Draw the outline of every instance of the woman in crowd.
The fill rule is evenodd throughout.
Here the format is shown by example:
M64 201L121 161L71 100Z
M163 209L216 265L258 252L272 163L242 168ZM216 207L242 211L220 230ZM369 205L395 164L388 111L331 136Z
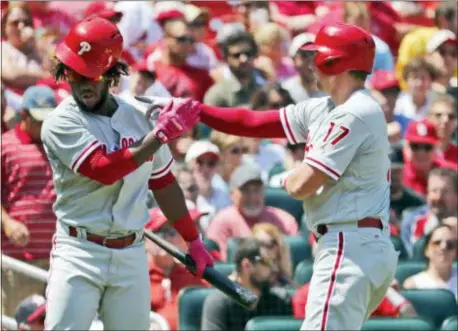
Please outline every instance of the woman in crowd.
M457 269L454 265L457 255L457 230L446 224L440 224L426 236L424 254L427 259L427 269L406 279L403 285L404 289L433 289L440 288L449 289L458 298L457 283L458 285L457 273Z
M33 25L33 18L25 3L18 3L16 4L10 4L3 17L1 24L1 31L4 39L1 43L2 52L1 71L1 80L5 83L5 87L11 89L21 95L27 87L34 85L37 81L50 75L43 67L43 60L38 49L35 38L35 31Z
M272 275L271 282L272 286L284 286L291 285L292 281L292 264L289 250L284 241L283 236L284 236L277 226L269 223L258 223L253 228L253 236L261 243L261 247L265 249L270 259L272 259L275 271Z

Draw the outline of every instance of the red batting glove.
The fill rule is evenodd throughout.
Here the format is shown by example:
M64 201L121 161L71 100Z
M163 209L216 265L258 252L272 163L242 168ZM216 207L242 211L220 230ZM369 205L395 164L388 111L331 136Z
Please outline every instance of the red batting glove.
M214 262L212 257L206 248L202 240L198 238L188 243L188 253L195 263L196 269L196 276L201 278L207 266L213 266Z
M164 144L168 143L169 141L179 137L190 130L193 126L197 124L199 120L200 110L200 103L191 99L188 99L181 103L171 100L165 107L160 110L156 125L153 130L153 134Z

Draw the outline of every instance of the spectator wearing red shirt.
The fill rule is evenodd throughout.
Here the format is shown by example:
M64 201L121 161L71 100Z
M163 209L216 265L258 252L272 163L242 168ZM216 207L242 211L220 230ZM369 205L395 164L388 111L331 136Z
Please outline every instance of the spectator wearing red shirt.
M164 39L162 45L162 57L154 63L157 77L174 97L180 97L185 98L190 97L197 100L202 101L205 93L214 82L207 71L189 66L187 63L188 56L193 52L193 47L195 40L190 31L186 23L182 20L169 20L164 25Z
M427 189L427 180L429 172L436 167L450 167L451 165L441 158L437 153L437 148L439 141L436 128L434 124L427 120L415 121L410 122L407 128L405 136L404 147L405 164L403 172L403 182L405 186L424 196Z
M207 237L215 242L220 246L221 258L224 262L226 259L227 241L232 237L248 237L252 235L252 230L255 225L262 222L273 224L279 227L282 233L289 235L298 235L298 223L292 215L280 209L264 205L264 186L261 177L261 170L251 165L242 165L235 170L230 180L231 197L234 205L225 208L218 212L211 222L206 232Z
M458 161L458 146L452 143L452 137L457 128L457 107L455 99L451 96L447 95L441 95L434 99L431 105L428 117L429 120L436 125L436 128L439 139L438 147L440 153L446 161L456 165Z
M52 179L52 171L42 146L40 137L41 125L44 118L56 105L54 93L50 88L42 86L31 86L24 94L23 104L21 113L22 121L13 129L2 134L1 151L2 191L1 195L2 211L2 240L1 245L2 253L17 259L26 260L30 263L47 269L49 262L49 255L51 250L53 233L55 232L56 220L52 207L56 197ZM24 275L18 273L4 279L2 274L2 285L7 295L8 303L16 305L15 301L32 293L41 292L43 285L40 281L35 281Z
M393 282L392 287L390 287L378 307L371 313L371 317L389 317L393 318L410 317L416 317L417 315L411 303L399 293L396 282ZM292 302L294 317L298 319L305 319L305 310L310 283L307 283L299 288L294 295L292 299Z
M151 309L165 318L169 324L171 330L177 330L178 324L178 294L181 289L188 286L209 286L206 282L201 279L194 276L180 263L178 263L175 259L149 240L146 240L146 247L149 267L151 302ZM186 251L187 247L186 243L173 227L167 225L167 219L163 214L159 208L155 208L150 211L151 219L144 228L150 229L182 251Z

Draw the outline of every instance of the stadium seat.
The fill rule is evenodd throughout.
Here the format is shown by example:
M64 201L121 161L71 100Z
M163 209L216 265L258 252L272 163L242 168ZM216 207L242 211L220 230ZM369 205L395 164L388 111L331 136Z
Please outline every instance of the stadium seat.
M409 277L426 269L426 265L425 262L419 261L401 261L398 265L396 271L395 278L399 283L401 286L405 280Z
M421 261L426 261L426 259L423 253L426 239L427 238L423 237L418 240L417 240L413 246L412 250L413 256L412 255L412 260Z
M213 251L215 250L219 252L220 250L219 244L214 241L210 239L206 238L203 241L205 246L209 251Z
M454 295L451 291L444 289L413 289L411 290L404 290L400 292L407 300L411 302L418 315L423 318L429 320L438 328L439 328L446 319L457 314L457 303Z
M310 282L312 276L313 270L313 261L308 260L304 260L299 263L295 269L294 276L294 280L297 284L301 286L309 282Z
M458 330L458 315L456 315L446 319L442 324L441 328L439 329L442 331L454 331Z
M306 239L302 236L298 235L299 236L285 236L285 244L289 247L291 260L292 260L293 268L295 268L297 264L304 260L308 259L312 259L312 249ZM227 256L226 261L230 262L234 262L235 253L237 246L238 240L241 239L237 237L233 237L228 240L227 246Z
M278 188L266 188L264 195L266 205L279 208L288 212L295 217L297 221L299 226L301 226L300 222L303 214L303 210L302 201L294 199L287 193L283 190Z
M201 318L203 306L205 299L214 289L210 288L196 287L188 287L183 289L179 292L178 301L178 326L179 330L194 331L201 330Z
M227 276L229 276L235 269L235 264L233 263L225 263L217 262L214 264L214 268L221 273Z
M366 331L408 331L412 330L419 331L431 331L435 330L434 326L429 322L420 318L401 318L397 319L389 318L371 318L365 322L361 330Z
M295 319L294 317L278 316L268 316L264 317L256 317L249 320L245 327L245 331L295 331L299 330L302 324L302 319Z
M408 259L408 255L404 245L400 237L390 236L391 240L396 250L396 251L400 252L399 258L400 260L404 260Z

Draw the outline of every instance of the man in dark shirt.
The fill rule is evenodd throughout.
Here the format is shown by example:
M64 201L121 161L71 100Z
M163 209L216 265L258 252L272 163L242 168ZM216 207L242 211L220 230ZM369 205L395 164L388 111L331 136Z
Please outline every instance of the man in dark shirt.
M272 271L272 262L268 259L264 250L254 238L243 238L240 243L235 254L235 261L236 267L235 280L261 297L257 306L254 310L249 310L244 308L233 301L219 291L215 291L208 296L204 303L201 330L244 330L247 322L252 318L259 316L285 315L292 316L292 312L291 297L284 288L269 288L269 281Z

